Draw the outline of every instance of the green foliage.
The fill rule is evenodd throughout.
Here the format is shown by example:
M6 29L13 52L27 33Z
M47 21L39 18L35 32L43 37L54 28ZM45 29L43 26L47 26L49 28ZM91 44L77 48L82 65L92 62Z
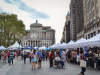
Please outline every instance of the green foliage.
M24 25L22 20L18 20L17 15L13 14L1 13L0 14L0 45L5 45L3 46L8 47L12 42L19 41L21 37L22 38L24 35L25 37L25 25Z

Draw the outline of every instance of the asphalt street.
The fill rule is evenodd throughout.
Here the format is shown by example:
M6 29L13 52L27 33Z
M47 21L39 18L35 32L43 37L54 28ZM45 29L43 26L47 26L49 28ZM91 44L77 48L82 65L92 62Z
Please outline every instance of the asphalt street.
M8 63L3 63L3 60L0 60L0 75L78 75L80 73L81 69L79 65L68 64L65 68L61 69L50 68L49 65L49 60L45 61L42 61L42 68L41 69L31 70L31 62L30 64L28 57L27 60L26 64L24 64L24 61L20 59L20 56L18 59L14 59L14 64L10 66L9 65ZM85 73L85 75L100 75L100 70L98 71L96 71L92 68L88 69L87 69ZM38 64L35 66L38 67Z

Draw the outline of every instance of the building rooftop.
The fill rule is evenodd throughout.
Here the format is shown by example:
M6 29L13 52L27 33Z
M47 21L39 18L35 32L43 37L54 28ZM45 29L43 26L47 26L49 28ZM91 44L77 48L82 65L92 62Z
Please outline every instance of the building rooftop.
M46 32L46 30L42 30L42 32Z
M48 28L50 29L46 29L49 30L55 30L51 28Z
M30 32L30 30L25 30L26 32Z
M35 21L37 22L30 25L31 27L34 26L42 26L42 24L38 23L38 20Z
M68 10L67 16L70 16L70 14Z

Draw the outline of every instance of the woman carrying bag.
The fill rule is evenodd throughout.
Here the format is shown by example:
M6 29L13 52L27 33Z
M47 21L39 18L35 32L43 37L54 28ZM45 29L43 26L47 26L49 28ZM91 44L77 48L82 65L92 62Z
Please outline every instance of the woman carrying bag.
M36 50L33 50L33 53L30 54L32 65L32 69L30 70L33 70L33 64L34 66L34 70L36 70L36 59L37 57Z
M81 74L84 75L84 73L86 70L86 63L84 53L83 51L80 51L81 54L80 59L80 66L82 70L80 74L79 74L77 75L81 75Z

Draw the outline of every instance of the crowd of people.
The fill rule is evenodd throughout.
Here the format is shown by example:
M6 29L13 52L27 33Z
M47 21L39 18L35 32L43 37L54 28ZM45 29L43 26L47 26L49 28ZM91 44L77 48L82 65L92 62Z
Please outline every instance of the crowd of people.
M26 64L26 59L29 58L29 62L32 63L32 68L30 69L34 70L32 69L36 70L36 64L38 63L38 67L37 67L39 70L42 66L42 63L41 62L45 60L49 60L50 64L50 68L54 67L54 66L56 63L57 62L61 63L62 67L65 67L68 63L72 63L76 65L78 65L76 64L80 65L80 60L82 60L86 61L86 67L82 67L81 66L82 70L79 75L83 74L84 75L84 72L87 71L85 70L91 68L92 67L96 70L100 69L100 49L92 50L90 50L90 49L85 52L83 51L85 50L78 50L80 49L76 50L69 50L67 51L63 49L57 50L50 50L46 51L44 50L37 52L37 50L33 49L35 50L30 50L29 52L23 51L11 51L13 50L5 51L0 51L0 60L2 56L3 60L3 63L6 63L7 57L8 59L9 66L11 65L11 61L13 66L13 60L15 57L15 55L17 60L18 58L18 56L21 55L21 59L23 60L24 58L24 64Z
M12 63L13 66L13 60L15 57L15 55L17 60L19 55L20 55L20 51L12 50L7 51L9 50L7 50L3 51L5 50L1 51L0 52L0 61L2 57L3 59L3 63L8 63L10 67L11 63Z
M69 50L66 55L67 57L68 62L75 64L79 64L80 66L80 60L82 60L86 61L86 66L87 67L82 67L82 70L80 74L79 75L83 74L84 75L85 70L86 72L86 68L88 69L93 67L96 71L97 70L100 69L100 49L98 48L99 49L90 50L90 49L85 52L83 51L85 50ZM83 56L83 57L82 58L82 56Z
M66 54L65 50L61 51L56 50L55 52L55 50L49 51L45 51L43 50L38 52L34 49L35 50L31 50L28 52L24 51L24 53L22 50L21 55L21 59L23 60L24 58L24 64L26 64L26 58L28 57L30 61L31 64L32 62L32 71L34 66L34 71L36 69L36 63L38 63L38 67L37 68L40 69L41 67L41 62L45 60L49 60L50 62L50 68L55 67L53 65L56 63L52 61L54 60L61 63L62 66L66 66L67 63L66 58Z

